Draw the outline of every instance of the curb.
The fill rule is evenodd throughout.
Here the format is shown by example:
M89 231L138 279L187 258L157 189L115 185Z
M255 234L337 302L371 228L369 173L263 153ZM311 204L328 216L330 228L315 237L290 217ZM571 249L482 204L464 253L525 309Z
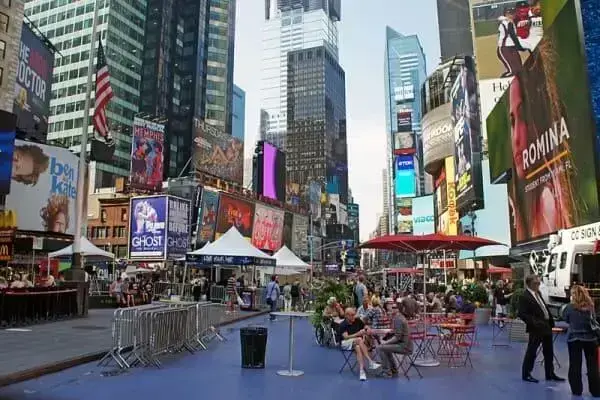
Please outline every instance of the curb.
M0 377L0 388L25 381L38 378L42 376L59 372L81 365L100 360L108 351L100 351L98 352L90 353L80 356L52 363L6 375ZM261 311L254 314L240 316L239 318L225 322L220 326L224 326L244 321L256 317L268 314L270 311Z

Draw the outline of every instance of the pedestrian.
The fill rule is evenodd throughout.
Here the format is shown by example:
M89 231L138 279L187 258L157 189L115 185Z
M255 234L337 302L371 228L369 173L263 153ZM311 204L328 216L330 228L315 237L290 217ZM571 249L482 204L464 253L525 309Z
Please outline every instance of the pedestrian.
M291 289L292 304L291 305L293 311L298 311L298 307L300 303L300 298L301 292L300 287L300 283L297 279L292 286Z
M569 355L569 362L568 379L573 396L581 396L583 391L582 376L582 352L585 357L589 390L592 396L596 398L600 397L600 374L598 366L598 352L597 348L598 344L597 335L594 328L598 326L596 322L596 316L594 308L594 303L588 292L584 287L577 285L572 288L571 293L571 301L564 310L563 318L569 325L567 339Z
M354 293L355 308L356 308L360 307L363 303L363 299L368 296L368 291L366 286L364 283L364 276L359 276L358 281L354 287L353 293Z
M237 285L236 274L237 273L233 272L227 281L226 291L228 308L227 313L231 313L235 311L235 304L237 301Z
M275 322L276 316L272 314L277 311L277 304L280 294L280 290L279 286L277 282L277 276L273 275L270 282L267 284L266 291L266 302L270 307L270 320Z
M291 284L287 283L286 283L283 288L284 304L284 311L290 311L292 306L292 297L291 292L292 288Z

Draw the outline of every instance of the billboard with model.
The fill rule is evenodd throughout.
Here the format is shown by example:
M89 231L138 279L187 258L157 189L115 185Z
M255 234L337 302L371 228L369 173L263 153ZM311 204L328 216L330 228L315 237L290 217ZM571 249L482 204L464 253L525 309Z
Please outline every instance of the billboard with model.
M259 249L274 252L278 250L282 246L284 217L284 211L265 206L261 204L257 203L255 207L254 223L252 235L252 244Z
M135 197L130 200L129 244L129 259L156 260L162 260L166 257L167 237L166 225L167 219L167 210L168 196L157 196Z
M253 222L255 210L255 204L247 201L243 200L221 193L219 204L219 210L217 219L215 240L217 239L229 230L233 226L235 226L242 236L251 239L252 237Z
M131 161L130 184L132 188L147 191L159 192L162 188L164 159L165 125L135 117L133 125L133 130L131 156Z
M204 189L202 193L201 204L198 213L196 243L196 248L200 248L204 243L214 241L217 218L219 207L219 192L206 189Z
M207 124L202 120L194 119L194 127L195 131L194 136L193 164L197 172L204 173L233 182L240 184L243 182L243 142L213 126Z
M526 242L563 229L586 224L599 219L597 178L594 160L596 133L586 76L587 70L577 27L577 12L574 0L569 0L546 30L543 38L487 119L489 148L494 148L494 152L490 152L490 172L492 181L507 170L512 170L512 175L508 187L512 221L511 237L513 243Z

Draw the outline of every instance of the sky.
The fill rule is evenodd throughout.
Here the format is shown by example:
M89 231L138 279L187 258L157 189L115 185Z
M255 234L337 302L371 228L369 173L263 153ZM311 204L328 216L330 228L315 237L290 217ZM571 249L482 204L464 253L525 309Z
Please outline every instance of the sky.
M428 74L438 65L440 54L436 4L436 0L343 0L339 30L340 63L346 74L346 93L349 183L355 201L360 206L360 240L368 239L369 233L375 230L378 216L383 210L383 192L382 171L385 167L386 138L384 80L385 31L387 25L402 34L418 36L426 56ZM247 157L253 152L259 129L261 59L262 43L262 28L264 20L264 0L237 0L234 77L234 83L246 92L245 148Z

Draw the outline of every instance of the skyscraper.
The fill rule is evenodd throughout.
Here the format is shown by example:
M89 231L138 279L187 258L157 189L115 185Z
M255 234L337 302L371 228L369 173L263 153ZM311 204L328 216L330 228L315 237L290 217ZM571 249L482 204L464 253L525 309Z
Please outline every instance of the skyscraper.
M398 199L418 195L424 190L424 175L419 155L421 126L420 122L422 113L421 104L421 87L426 78L426 67L425 56L417 35L403 35L387 26L386 31L385 64L384 69L387 139L388 151L387 163L388 167L387 182L388 209L388 216L390 232L410 233L409 220L405 214L407 223L400 227L397 210L400 206Z
M344 71L325 45L317 47L289 52L287 56L287 106L286 157L287 180L298 184L305 189L311 180L326 183L326 189L329 194L338 194L341 204L348 204L348 180L347 157L346 124L345 75Z
M457 56L463 55L473 55L473 40L471 28L471 17L470 0L437 0L438 19L441 55L443 60Z
M234 84L233 93L232 118L232 135L244 142L245 134L245 93L242 89L235 85Z
M233 71L236 0L148 0L141 92L140 112L168 119L167 138L169 151L165 155L165 170L168 176L178 176L182 171L192 156L193 119L197 118L228 133L232 134L233 94Z
M19 52L21 39L21 30L23 22L23 1L0 1L0 109L12 113L15 94L15 86Z
M25 3L25 14L53 44L60 53L56 55L53 75L52 96L48 132L48 142L79 151L83 123L88 124L88 134L91 138L93 130L90 117L85 122L83 113L85 98L94 8L95 0L63 1L58 5L50 7L52 3L45 0L33 0ZM146 0L97 0L99 10L97 32L103 40L114 97L108 107L107 114L111 131L116 141L114 163L96 163L96 187L113 185L115 176L129 176L130 153L133 117L138 111L140 88L146 5ZM94 41L96 48L99 40Z
M326 49L336 62L338 58L338 30L337 23L340 19L341 8L339 0L265 0L265 22L263 30L263 45L262 62L260 131L261 139L270 142L280 148L286 149L285 136L288 121L287 114L287 72L288 52L322 46Z

